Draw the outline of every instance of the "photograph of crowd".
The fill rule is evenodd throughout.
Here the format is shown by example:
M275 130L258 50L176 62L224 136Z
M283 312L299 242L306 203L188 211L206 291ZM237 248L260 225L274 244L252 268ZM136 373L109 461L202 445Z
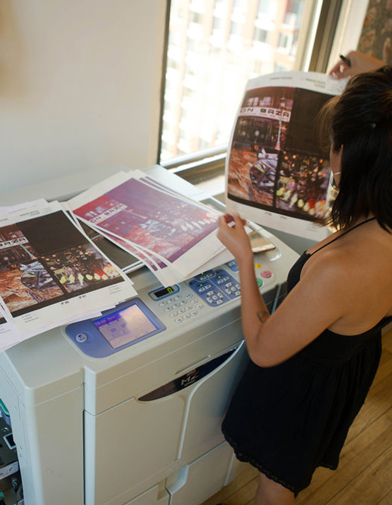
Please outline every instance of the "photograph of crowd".
M13 317L67 299L71 296L85 293L93 289L120 281L121 277L108 260L95 249L62 212L55 213L0 228L0 295Z
M330 99L331 95L298 88L277 86L252 89L246 92L242 106L239 112L233 134L227 172L227 189L229 199L265 210L272 210L278 213L313 221L325 215L328 207L327 198L330 175L329 163L318 147L316 135L316 120L318 113L325 102Z

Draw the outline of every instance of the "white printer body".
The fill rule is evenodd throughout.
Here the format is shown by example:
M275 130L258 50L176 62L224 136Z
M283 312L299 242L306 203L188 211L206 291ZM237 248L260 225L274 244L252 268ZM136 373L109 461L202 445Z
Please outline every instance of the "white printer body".
M144 267L130 274L139 295L104 316L119 316L131 306L140 313L148 335L133 345L107 345L94 322L88 321L54 329L29 339L0 354L0 396L9 410L22 478L26 505L199 505L235 477L239 467L232 450L223 437L220 427L231 397L248 359L241 330L239 279L234 261L168 288L162 287L152 273ZM275 245L275 249L255 255L255 270L263 296L272 310L284 292L288 270L299 256L275 236L257 226L258 231ZM151 175L201 202L206 197L192 186L157 166L145 170ZM150 324L157 330L148 334Z

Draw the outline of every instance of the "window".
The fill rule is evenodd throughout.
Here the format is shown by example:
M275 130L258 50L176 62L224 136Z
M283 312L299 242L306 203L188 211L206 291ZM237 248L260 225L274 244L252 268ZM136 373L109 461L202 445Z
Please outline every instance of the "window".
M203 149L227 145L238 106L248 79L266 73L293 69L296 62L299 32L302 28L302 22L305 4L311 4L313 0L192 0L188 3L181 0L171 0L168 39L168 52L163 110L161 153L158 162L164 162L179 155L195 153Z
M278 43L278 47L284 49L290 48L289 47L289 36L286 34L280 33L279 36Z
M202 21L202 15L200 13L196 12L191 12L190 15L190 22L193 23L200 24Z
M259 0L258 5L257 12L258 10L258 16L261 16L266 14L272 17L275 15L276 10L278 6L282 2L278 2L274 0Z
M233 35L240 35L242 30L242 27L243 25L237 22L233 22L231 23L230 34Z
M257 28L255 28L254 37L254 41L262 42L263 43L267 43L268 38L268 34L269 34L268 30Z

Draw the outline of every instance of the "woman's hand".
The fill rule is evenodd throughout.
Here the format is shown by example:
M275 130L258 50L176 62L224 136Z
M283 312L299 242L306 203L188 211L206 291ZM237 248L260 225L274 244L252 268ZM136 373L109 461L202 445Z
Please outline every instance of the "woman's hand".
M342 59L337 62L334 67L330 70L329 75L337 79L346 78L357 74L362 72L366 72L375 70L387 64L383 61L373 57L365 54L358 51L350 51L345 57L350 61L351 65L349 65L342 60Z
M238 262L249 259L253 260L253 255L249 238L245 230L244 225L247 223L237 214L232 215L226 214L218 219L218 232L217 237L228 249Z

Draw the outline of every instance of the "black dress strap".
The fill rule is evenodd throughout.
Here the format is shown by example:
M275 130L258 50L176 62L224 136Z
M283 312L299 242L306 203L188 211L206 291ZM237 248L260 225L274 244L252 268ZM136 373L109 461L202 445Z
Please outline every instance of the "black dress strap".
M313 253L309 254L309 256L313 256L313 255L332 243L334 242L345 235L346 234L352 231L356 228L371 221L376 219L376 217L372 217L362 222L357 224L351 228L345 231L340 235L336 237L332 240L329 242L325 244L315 251Z

